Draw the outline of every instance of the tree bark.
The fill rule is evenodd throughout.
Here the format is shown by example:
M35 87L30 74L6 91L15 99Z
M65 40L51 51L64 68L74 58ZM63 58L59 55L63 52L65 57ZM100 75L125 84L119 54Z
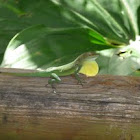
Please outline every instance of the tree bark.
M77 83L77 81L74 76L70 76L62 77L62 82L55 85L56 89L55 88L56 93L54 92L50 85L46 85L49 78L33 77L22 77L9 75L2 72L0 75L0 139L5 140L23 140L27 139L40 140L103 140L139 140L140 136L139 132L140 128L139 124L140 122L140 77L122 76L112 76L108 75L104 76L99 76L88 78L81 76L84 81L83 86Z

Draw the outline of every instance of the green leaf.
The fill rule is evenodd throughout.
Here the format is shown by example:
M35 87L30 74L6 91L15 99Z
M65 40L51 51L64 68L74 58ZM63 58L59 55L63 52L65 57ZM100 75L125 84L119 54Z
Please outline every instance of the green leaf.
M73 17L67 17L67 10L66 12L65 8L61 7L53 2L49 0L33 0L35 1L29 0L20 0L16 1L10 0L0 0L0 58L3 58L3 55L8 44L8 43L15 34L26 28L30 26L39 24L43 24L49 27L63 27L61 28L68 27L74 27L78 26L75 22L71 22L72 18ZM0 59L0 63L2 60L3 59Z
M6 51L4 59L2 65L3 67L22 68L34 69L39 68L45 69L51 66L58 66L66 64L71 62L81 54L90 51L97 51L100 55L97 60L99 64L100 68L100 74L130 75L134 74L140 67L140 50L139 52L140 43L131 44L131 40L135 41L140 32L140 0L112 0L110 3L110 0L40 0L23 0L15 1L11 0L3 1L5 0L0 0L0 36L1 34L0 43L0 57L1 61L5 50L7 44L11 37L18 33L10 42ZM121 53L122 49L110 49L111 46L120 47L124 47L125 51ZM18 32L25 28L33 25L40 24L40 23L45 25L34 26L23 31ZM128 47L129 44L133 46ZM103 50L108 48L109 50Z
M71 62L81 54L87 52L91 51L95 51L108 48L109 46L106 45L103 37L97 33L87 28L47 28L46 26L42 25L37 25L39 26L34 26L24 30L16 35L10 42L6 50L4 58L2 65L2 67L20 68L33 69L40 68L45 69L49 67L55 66L59 66L70 63ZM97 41L96 42L92 42L93 38Z
M74 15L77 20L79 19L79 22L85 24L98 32L108 39L109 41L120 44L128 44L130 39L135 40L135 37L139 34L137 22L137 12L138 8L140 5L140 1L138 0L112 0L114 1L106 0L68 0L60 0L60 1L63 5L67 6L70 11Z
M132 76L136 76L139 77L140 75L140 70L138 70L136 71L131 74Z
M9 4L8 4L5 2L1 0L0 1L0 62L1 62L6 48L8 44L8 43L13 36L18 32L24 28L28 26L21 20L22 19L18 17L14 12L15 9L17 9L13 7Z
M140 33L140 5L137 12L137 17L139 18L137 18L139 29L139 35Z
M130 75L139 69L140 69L140 50L139 52L138 50L136 54L136 50L133 46L131 48L127 46L126 47L119 49L113 49L102 51L100 51L100 57L98 57L97 62L99 64L100 70L99 74L103 74L120 75Z

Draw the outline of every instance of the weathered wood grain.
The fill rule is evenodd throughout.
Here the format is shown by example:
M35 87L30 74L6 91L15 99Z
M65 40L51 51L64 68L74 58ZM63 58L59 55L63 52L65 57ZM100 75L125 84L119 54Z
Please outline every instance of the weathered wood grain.
M62 83L56 85L56 93L54 93L51 87L47 84L48 78L34 77L22 77L12 76L1 73L0 76L0 139L5 140L10 138L13 140L22 140L26 139L41 140L99 140L135 140L140 139L140 134L139 136L140 128L140 78L136 77L108 76L98 76L91 78L87 78L81 75L85 82L83 87L79 84L77 84L77 80L72 76L62 77Z

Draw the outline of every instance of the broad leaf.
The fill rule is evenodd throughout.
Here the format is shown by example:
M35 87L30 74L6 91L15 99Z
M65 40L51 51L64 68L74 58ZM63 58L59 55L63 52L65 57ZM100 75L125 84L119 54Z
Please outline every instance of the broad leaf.
M30 26L38 24L43 24L49 27L63 27L61 28L68 27L73 27L78 26L75 22L71 22L72 18L73 17L67 17L67 10L66 12L65 8L61 7L53 2L49 0L33 0L35 1L27 0L21 0L17 1L9 0L0 0L0 58L1 56L0 61L1 62L3 55L8 44L8 43L15 34L24 29ZM57 18L57 22L56 20Z
M135 39L135 38L139 33L137 22L137 12L138 8L140 5L140 1L138 0L111 0L113 1L107 0L59 0L62 4L68 7L68 8L75 17L80 20L79 22L87 25L100 33L110 41L117 44L122 43L128 44L130 39L136 40Z
M139 32L140 35L140 5L137 12L138 20Z
M3 53L5 49L5 45L12 36L24 28L33 25L42 23L48 27L41 25L32 27L25 30L21 32L14 37L9 44L5 54L4 60L2 64L3 67L24 68L33 69L40 68L45 69L51 66L58 66L63 65L72 61L78 56L83 53L89 51L97 51L100 55L97 60L99 64L100 70L100 74L108 74L127 75L134 74L140 67L140 41L134 40L138 37L140 30L140 0L112 0L110 3L110 0L40 0L33 0L35 1L27 0L19 0L18 2L11 0L5 1L1 0L0 7L0 23L1 30L0 31L1 36L0 40L1 42L0 46L1 50L0 53ZM117 47L124 47L125 51L121 53L122 49L116 49L101 51L102 50L110 48L110 45ZM136 42L131 44L132 40Z
M95 51L108 48L109 47L105 45L105 41L104 38L97 33L87 28L68 28L70 29L64 28L59 29L51 28L46 28L46 26L42 25L37 25L39 26L34 26L23 31L18 34L12 39L7 48L2 65L3 67L20 68L33 69L40 68L45 69L49 67L56 66L60 66L71 62L81 54L85 52L94 51Z
M98 57L97 61L99 65L100 69L100 73L98 74L104 74L121 75L134 75L135 71L138 71L136 70L140 69L140 49L138 52L137 48L131 47L126 46L126 47L119 49L112 49L98 52L100 53L100 57Z

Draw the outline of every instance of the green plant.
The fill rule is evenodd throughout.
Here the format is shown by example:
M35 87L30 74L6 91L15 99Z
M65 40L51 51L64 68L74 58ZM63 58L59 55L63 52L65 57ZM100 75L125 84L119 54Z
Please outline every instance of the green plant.
M138 71L140 68L140 38L139 34L140 30L140 1L138 0L90 0L33 0L35 1L27 0L21 0L14 2L12 0L4 1L1 0L0 9L1 16L0 20L2 24L1 27L0 34L5 35L0 38L2 67L20 68L37 69L37 68L44 69L52 67L62 66L73 61L81 54L88 52L95 52L100 55L97 59L100 69L100 74L130 75L140 75ZM18 33L10 42L7 48L5 47L10 37L11 37L17 33ZM2 57L4 53L4 58Z

